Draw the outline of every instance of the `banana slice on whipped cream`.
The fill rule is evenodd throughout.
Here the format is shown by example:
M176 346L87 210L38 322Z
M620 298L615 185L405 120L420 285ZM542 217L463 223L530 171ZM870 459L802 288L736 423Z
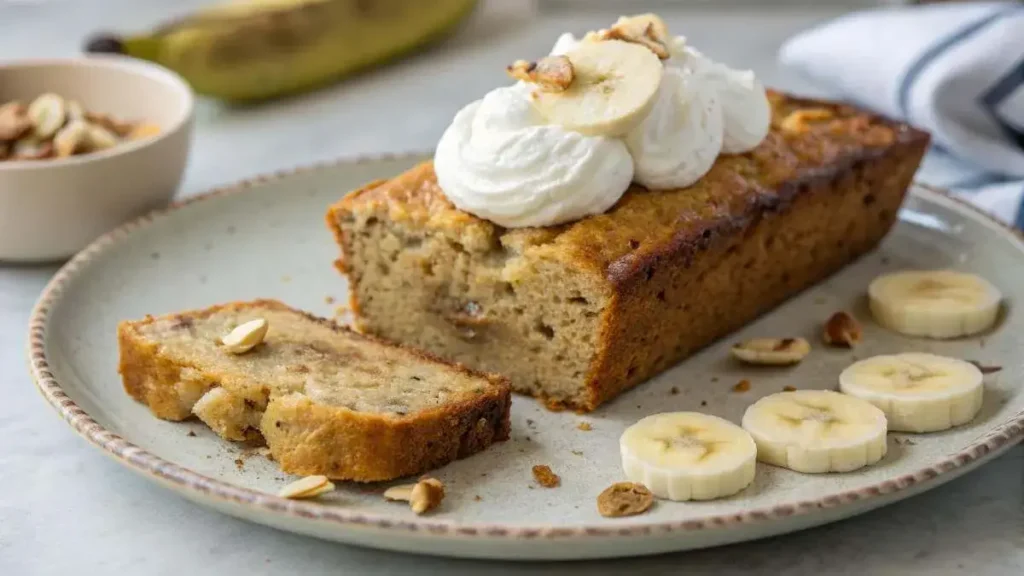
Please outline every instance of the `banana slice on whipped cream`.
M560 91L533 90L531 100L540 113L550 122L588 136L621 136L632 130L646 117L654 102L663 75L663 67L657 56L644 46L619 40L608 40L597 42L584 42L564 55L572 65L573 79L567 89Z

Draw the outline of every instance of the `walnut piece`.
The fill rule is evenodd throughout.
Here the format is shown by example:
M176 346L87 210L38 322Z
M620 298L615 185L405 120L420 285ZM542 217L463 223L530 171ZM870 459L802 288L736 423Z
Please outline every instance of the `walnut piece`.
M31 128L32 124L27 114L27 109L25 105L20 102L15 102L0 105L0 141L15 140L19 138L23 135Z
M667 39L659 38L655 31L654 25L650 22L644 23L631 20L627 20L614 26L610 29L598 31L596 38L602 40L619 40L642 45L652 51L659 59L664 60L671 56L666 44Z
M798 134L802 134L809 131L812 123L831 119L835 115L831 110L823 108L808 108L794 111L787 115L782 121L780 126L783 131Z
M598 512L604 517L622 517L640 514L647 511L653 504L653 494L642 484L627 482L621 482L612 485L606 489L598 496L597 501Z
M537 84L542 91L549 92L562 92L568 89L575 77L574 69L569 59L565 56L548 56L536 61L517 60L506 68L507 73L512 77L530 83Z
M827 321L824 326L823 335L823 339L825 343L831 346L851 348L860 343L863 335L862 328L855 318L842 310L833 314Z
M560 486L560 477L552 471L550 467L546 465L536 465L532 467L533 476L541 486L548 488L554 488Z
M315 475L302 478L286 486L279 491L278 496L291 499L304 499L313 498L334 490L335 486L325 476L319 475ZM235 464L241 467L240 458Z
M445 495L443 484L439 480L432 478L424 478L415 484L394 486L384 492L384 497L389 500L396 501L408 501L412 510L417 514L423 514L437 507L442 501Z
M744 363L764 365L789 365L799 363L810 351L810 344L804 338L755 338L734 345L731 349L732 355Z

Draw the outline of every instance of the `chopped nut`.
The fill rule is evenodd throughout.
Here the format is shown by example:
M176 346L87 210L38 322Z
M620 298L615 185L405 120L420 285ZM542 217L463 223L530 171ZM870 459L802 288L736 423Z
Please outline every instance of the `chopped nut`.
M824 121L832 118L834 114L831 110L823 108L809 108L807 109L797 110L787 115L781 122L780 126L783 131L800 134L809 131L812 123L818 121Z
M11 157L15 160L39 160L52 157L54 152L54 147L51 141L40 141L31 136L17 141L14 145L11 152Z
M984 375L1000 372L1004 368L1001 366L988 366L984 365L977 361L970 360L968 362L976 366L981 372Z
M603 491L597 498L597 505L599 513L606 517L622 517L640 514L647 511L653 504L653 495L644 485L630 482L621 482L612 485Z
M70 121L65 127L59 130L54 137L53 142L54 150L57 157L65 157L73 155L86 141L88 130L88 125L81 121Z
M823 339L825 343L832 346L851 348L862 341L862 329L859 323L849 314L843 311L834 313L825 324L823 334Z
M740 393L749 391L751 387L751 383L748 379L743 379L733 386L732 389L735 392Z
M126 136L127 139L132 140L142 139L158 135L161 130L158 125L151 123L140 123L131 128L131 129Z
M592 426L589 422L583 421L582 421L577 424L577 429L581 430L582 431L590 431L592 430Z
M415 484L407 484L405 485L400 485L389 488L383 493L384 498L391 501L407 501L411 500L412 489L414 488Z
M298 499L312 498L334 490L335 486L325 476L319 475L305 477L292 483L283 488L278 492L278 496L285 498Z
M793 386L789 385L787 385L783 387L783 391L789 392L791 391L795 391L798 389Z
M661 18L652 14L630 17L621 17L611 28L588 34L584 39L599 40L618 40L643 45L649 49L662 60L670 58L670 53L667 46L669 39L667 27Z
M131 123L121 122L108 115L91 112L86 112L85 117L91 124L99 126L120 137L126 137L131 133L134 127Z
M559 55L557 56L548 56L534 62L523 60L517 60L506 68L507 72L511 77L527 82L537 84L541 90L548 92L562 92L569 88L575 76L571 61L565 56Z
M80 103L74 100L68 100L66 103L66 116L68 121L81 120L86 120L86 116L84 108L82 107Z
M431 478L427 478L417 483L413 488L411 492L410 505L412 510L417 514L422 514L438 506L443 499L445 494L443 484L438 480Z
M550 467L546 465L536 465L532 467L533 476L539 484L547 488L552 488L560 486L560 477L552 471Z
M115 146L118 142L118 137L109 130L102 126L95 124L89 124L87 134L87 141L89 149L93 151L103 150Z
M787 338L783 339L769 338L756 338L736 344L731 349L732 355L741 361L749 364L770 365L789 365L799 363L810 351L810 345L804 338Z
M412 510L417 514L422 514L438 506L444 498L444 486L439 480L432 478L424 478L415 484L400 485L392 487L385 491L383 495L385 499L392 501L408 501Z
M32 123L28 117L26 107L22 103L14 101L0 106L0 141L16 140L22 136L32 127Z
M243 323L238 326L228 334L222 338L222 344L227 351L233 354L244 354L263 342L268 331L269 325L265 319L260 318Z
M66 116L64 100L56 94L48 93L38 97L29 105L27 115L32 124L34 133L37 138L44 139L51 138L65 122Z

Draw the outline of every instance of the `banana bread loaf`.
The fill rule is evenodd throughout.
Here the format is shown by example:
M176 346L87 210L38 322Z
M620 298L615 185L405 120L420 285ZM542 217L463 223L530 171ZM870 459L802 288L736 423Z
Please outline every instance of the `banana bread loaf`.
M285 472L303 475L322 474L339 480L378 481L416 474L477 452L509 436L510 386L502 377L480 374L359 334L270 300L226 305L120 324L118 331L121 354L120 369L126 391L161 418L180 421L194 414L221 436L232 441L264 441ZM234 328L254 319L265 319L270 326L260 344L245 353L232 354L219 342Z
M346 196L328 210L327 221L343 251L337 267L348 276L351 304L361 330L509 377L515 390L547 399L549 406L591 410L745 324L872 249L889 230L928 143L928 134L845 105L800 99L770 91L772 131L761 145L747 154L721 156L706 177L687 189L650 191L634 185L609 213L550 228L504 229L454 208L439 188L429 161L387 181L374 182Z

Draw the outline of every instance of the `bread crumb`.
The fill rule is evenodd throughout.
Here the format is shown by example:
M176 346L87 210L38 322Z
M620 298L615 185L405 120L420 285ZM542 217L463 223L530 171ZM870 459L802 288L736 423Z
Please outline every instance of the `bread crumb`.
M783 387L783 391L789 392L798 390L794 387L789 385L787 385Z
M583 456L583 452L581 451L574 450L570 452L577 456Z
M566 410L566 405L562 402L558 400L550 398L545 399L541 399L544 405L549 411L556 412L561 412Z
M536 465L532 467L532 472L535 479L541 486L548 488L554 488L560 486L560 477L552 471L550 467L546 465Z
M329 295L327 297L326 295L324 300L326 304L330 305L335 303L335 298Z
M531 419L526 419L526 423L528 427L532 428L535 426L535 422Z
M577 429L581 430L582 431L591 431L592 429L592 425L588 422L584 421L577 423Z
M711 382L713 383L715 383L719 382L719 378L714 376L711 378Z
M190 430L187 434L187 436L192 437L196 437L197 435L195 432L195 431Z
M620 517L636 515L647 511L653 504L653 495L644 485L630 482L621 482L612 485L603 491L597 498L597 507L600 514L606 517Z
M707 406L707 401L703 401L702 399L701 404L702 408L703 406Z
M675 386L673 386L672 388L671 386L670 393L672 395L678 395L679 393L679 388Z
M732 388L733 392L741 393L749 391L751 387L751 383L748 379L744 379L735 384Z
M234 459L234 463L239 470L243 469L244 465L244 461L240 458Z
M473 499L474 501L479 502L483 500L481 496L479 495L475 495Z

